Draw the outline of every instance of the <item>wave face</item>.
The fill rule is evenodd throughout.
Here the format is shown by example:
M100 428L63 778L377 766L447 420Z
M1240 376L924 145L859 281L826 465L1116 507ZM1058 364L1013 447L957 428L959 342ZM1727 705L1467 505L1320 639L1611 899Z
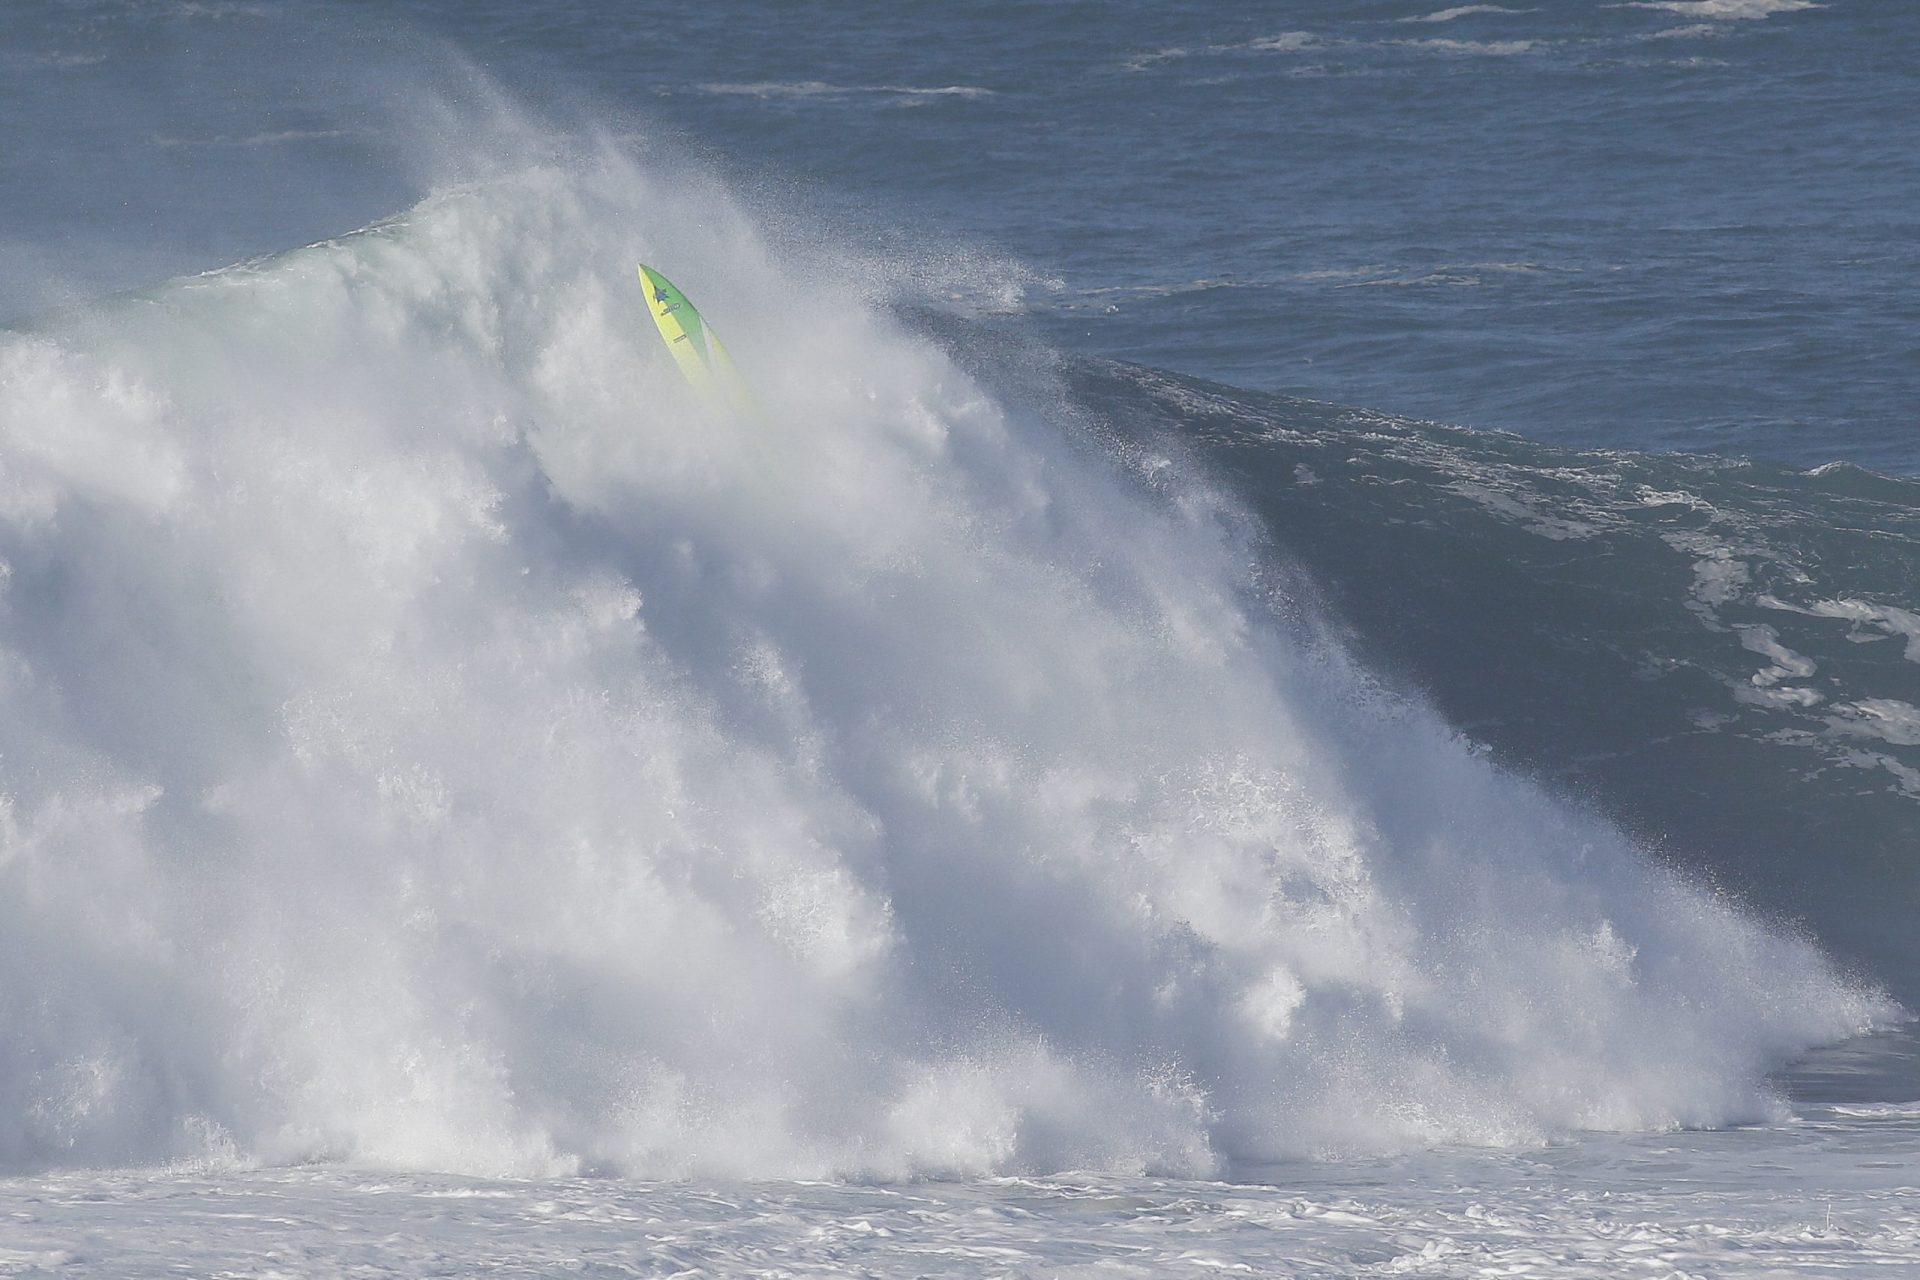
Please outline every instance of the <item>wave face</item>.
M1284 590L1251 525L1222 494L1108 438L1060 389L1013 397L888 316L895 279L828 250L778 251L709 183L607 157L443 192L386 226L165 287L0 343L0 1162L9 1167L314 1158L488 1173L889 1177L1078 1168L1205 1174L1242 1161L1454 1142L1522 1144L1574 1129L1721 1123L1775 1111L1761 1074L1786 1053L1858 1032L1889 1011L1798 939L1766 929L1651 861L1603 821L1496 767L1434 712L1370 679ZM631 268L640 259L666 269L721 329L767 410L758 422L705 418L654 339Z
M1920 1001L1920 938L1911 925L1920 877L1920 483L1835 464L1809 471L1726 459L1567 450L1501 434L1469 432L1356 409L1231 389L1128 366L1083 361L1070 372L1079 397L1136 448L1176 450L1245 500L1291 564L1308 569L1370 664L1418 688L1500 759L1564 792L1588 797L1665 856L1820 940L1910 1003Z

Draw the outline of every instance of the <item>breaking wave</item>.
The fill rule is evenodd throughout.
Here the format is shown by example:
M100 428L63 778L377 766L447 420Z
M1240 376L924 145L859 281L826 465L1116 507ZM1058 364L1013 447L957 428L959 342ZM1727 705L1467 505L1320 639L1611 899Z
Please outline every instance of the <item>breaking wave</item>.
M444 190L392 222L0 337L0 1163L9 1166L322 1159L491 1173L892 1177L1091 1168L1201 1175L1250 1161L1451 1143L1530 1143L1576 1129L1716 1124L1778 1113L1763 1073L1796 1050L1856 1034L1892 1011L1795 933L1767 927L1656 861L1591 810L1497 764L1478 743L1347 656L1249 503L1116 425L1100 396L1164 405L1163 391L1033 368L1002 379L895 313L913 274L813 241L777 242L709 180L605 153ZM668 272L723 331L765 411L748 421L705 414L657 344L631 271L643 259ZM1460 499L1520 519L1501 492L1461 479ZM1790 666L1755 695L1773 701L1801 679ZM1691 598L1723 605L1710 572ZM1544 514L1539 537L1582 517Z

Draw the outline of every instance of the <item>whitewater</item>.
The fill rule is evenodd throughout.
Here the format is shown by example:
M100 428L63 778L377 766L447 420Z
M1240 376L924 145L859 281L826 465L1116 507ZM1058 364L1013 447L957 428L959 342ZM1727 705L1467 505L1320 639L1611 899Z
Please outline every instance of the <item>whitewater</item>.
M1793 1106L1779 1069L1808 1051L1900 1025L1900 1006L1815 944L1633 842L1591 805L1512 772L1405 686L1372 673L1250 508L1177 449L1116 431L1049 361L916 324L915 307L1015 269L965 253L907 261L753 213L699 167L605 143L437 192L363 231L21 324L0 338L0 1158L0 1273L537 1274L589 1255L601 1272L1212 1274L1224 1269L1465 1274L1500 1262L1603 1274L1642 1253L1713 1263L1742 1231L1768 1266L1825 1256L1899 1262L1920 1241L1909 1178L1863 1172L1833 1131L1875 1131L1910 1155L1911 1109ZM694 399L650 331L632 263L668 270L727 338L763 412L715 415ZM1747 1159L1796 1159L1854 1197L1813 1222L1815 1193L1735 1175ZM1690 1202L1656 1190L1677 1169L1706 1188Z

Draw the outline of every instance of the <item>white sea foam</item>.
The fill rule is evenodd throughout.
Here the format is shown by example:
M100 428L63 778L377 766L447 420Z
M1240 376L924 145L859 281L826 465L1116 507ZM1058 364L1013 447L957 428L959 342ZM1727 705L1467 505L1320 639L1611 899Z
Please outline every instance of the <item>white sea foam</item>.
M1837 716L1828 722L1836 731L1859 736L1877 738L1894 745L1920 746L1920 708L1902 700L1886 698L1863 698L1836 707Z
M1005 405L879 308L891 285L820 243L772 246L712 183L606 156L448 189L385 227L175 285L47 332L0 338L0 936L0 1163L352 1161L473 1172L907 1176L1079 1168L1208 1174L1236 1161L1450 1143L1536 1143L1563 1130L1711 1124L1778 1113L1760 1073L1782 1053L1859 1030L1881 1011L1799 941L1775 936L1654 867L1602 824L1493 769L1426 709L1388 696L1317 636L1284 626L1250 589L1233 513L1160 466L1151 495L1046 405ZM665 269L724 332L766 411L753 421L707 415L658 346L631 270L638 259Z
M967 85L922 86L884 84L866 85L842 85L816 81L793 82L707 83L699 85L701 91L712 94L774 98L832 98L863 95L908 99L957 98L983 98L993 96L995 91L984 87Z
M1732 20L1760 20L1776 14L1826 7L1817 0L1630 0L1621 7L1663 10L1687 17L1717 21Z
M1693 39L1721 35L1726 31L1725 27L1712 23L1696 23L1681 27L1670 28L1631 37L1637 41L1672 40Z
M1139 71L1160 63L1199 57L1207 57L1254 52L1296 52L1323 44L1323 40L1313 33L1302 31L1287 31L1246 41L1198 46L1171 46L1133 56L1123 64L1127 69Z
M1301 31L1288 31L1265 37L1257 38L1242 45L1228 47L1267 52L1295 52L1311 47L1319 41L1313 33Z
M1535 11L1531 9L1517 9L1487 4L1471 4L1449 8L1426 14L1407 17L1399 20L1404 23L1436 23L1452 21L1463 17L1487 14L1523 14Z
M1890 636L1905 638L1904 654L1908 661L1920 662L1920 613L1899 607L1849 599L1818 601L1807 607L1806 612L1814 616L1846 619L1864 627L1875 628Z
M312 1168L130 1178L99 1173L0 1181L0 1271L79 1270L100 1274L248 1274L265 1258L298 1258L305 1273L411 1278L425 1274L856 1275L875 1277L1146 1276L1197 1280L1221 1276L1547 1276L1602 1280L1637 1274L1726 1277L1843 1274L1907 1276L1920 1249L1914 1158L1920 1154L1920 1104L1817 1108L1803 1122L1772 1129L1613 1138L1591 1135L1573 1147L1515 1153L1454 1149L1345 1168L1287 1166L1267 1185L1079 1175L882 1186L781 1182L661 1184L603 1178L500 1182Z
M1397 41L1405 47L1455 55L1501 57L1523 55L1542 47L1543 42L1531 39L1521 39L1498 41L1480 41L1444 38Z
M1530 500L1521 494L1492 487L1483 481L1462 480L1447 484L1447 490L1515 523L1533 533L1556 541L1592 537L1599 531L1596 527Z
M1746 560L1710 536L1689 531L1662 534L1662 540L1677 551L1696 557L1693 564L1694 579L1686 606L1708 630L1727 631L1719 616L1720 609L1741 594L1751 582L1751 570Z
M1776 685L1783 679L1803 679L1812 676L1816 670L1816 663L1781 644L1776 629L1766 625L1738 625L1734 629L1739 636L1743 647L1769 659L1771 665L1752 676L1752 684L1763 687Z

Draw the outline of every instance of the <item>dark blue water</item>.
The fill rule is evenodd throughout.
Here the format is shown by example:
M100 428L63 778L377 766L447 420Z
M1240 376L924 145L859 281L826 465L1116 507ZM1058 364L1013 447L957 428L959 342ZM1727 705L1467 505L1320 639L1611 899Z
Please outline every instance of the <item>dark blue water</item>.
M1905 4L1779 0L1443 7L1443 3L799 5L129 3L11 4L0 17L0 182L9 194L0 258L10 314L361 226L423 191L420 135L472 132L472 115L435 118L419 90L467 102L487 93L450 62L467 61L520 101L567 106L643 147L674 138L786 204L829 209L858 237L980 249L980 299L1022 310L1057 345L1225 381L1587 446L1701 451L1914 472L1916 391L1920 389L1920 12Z

